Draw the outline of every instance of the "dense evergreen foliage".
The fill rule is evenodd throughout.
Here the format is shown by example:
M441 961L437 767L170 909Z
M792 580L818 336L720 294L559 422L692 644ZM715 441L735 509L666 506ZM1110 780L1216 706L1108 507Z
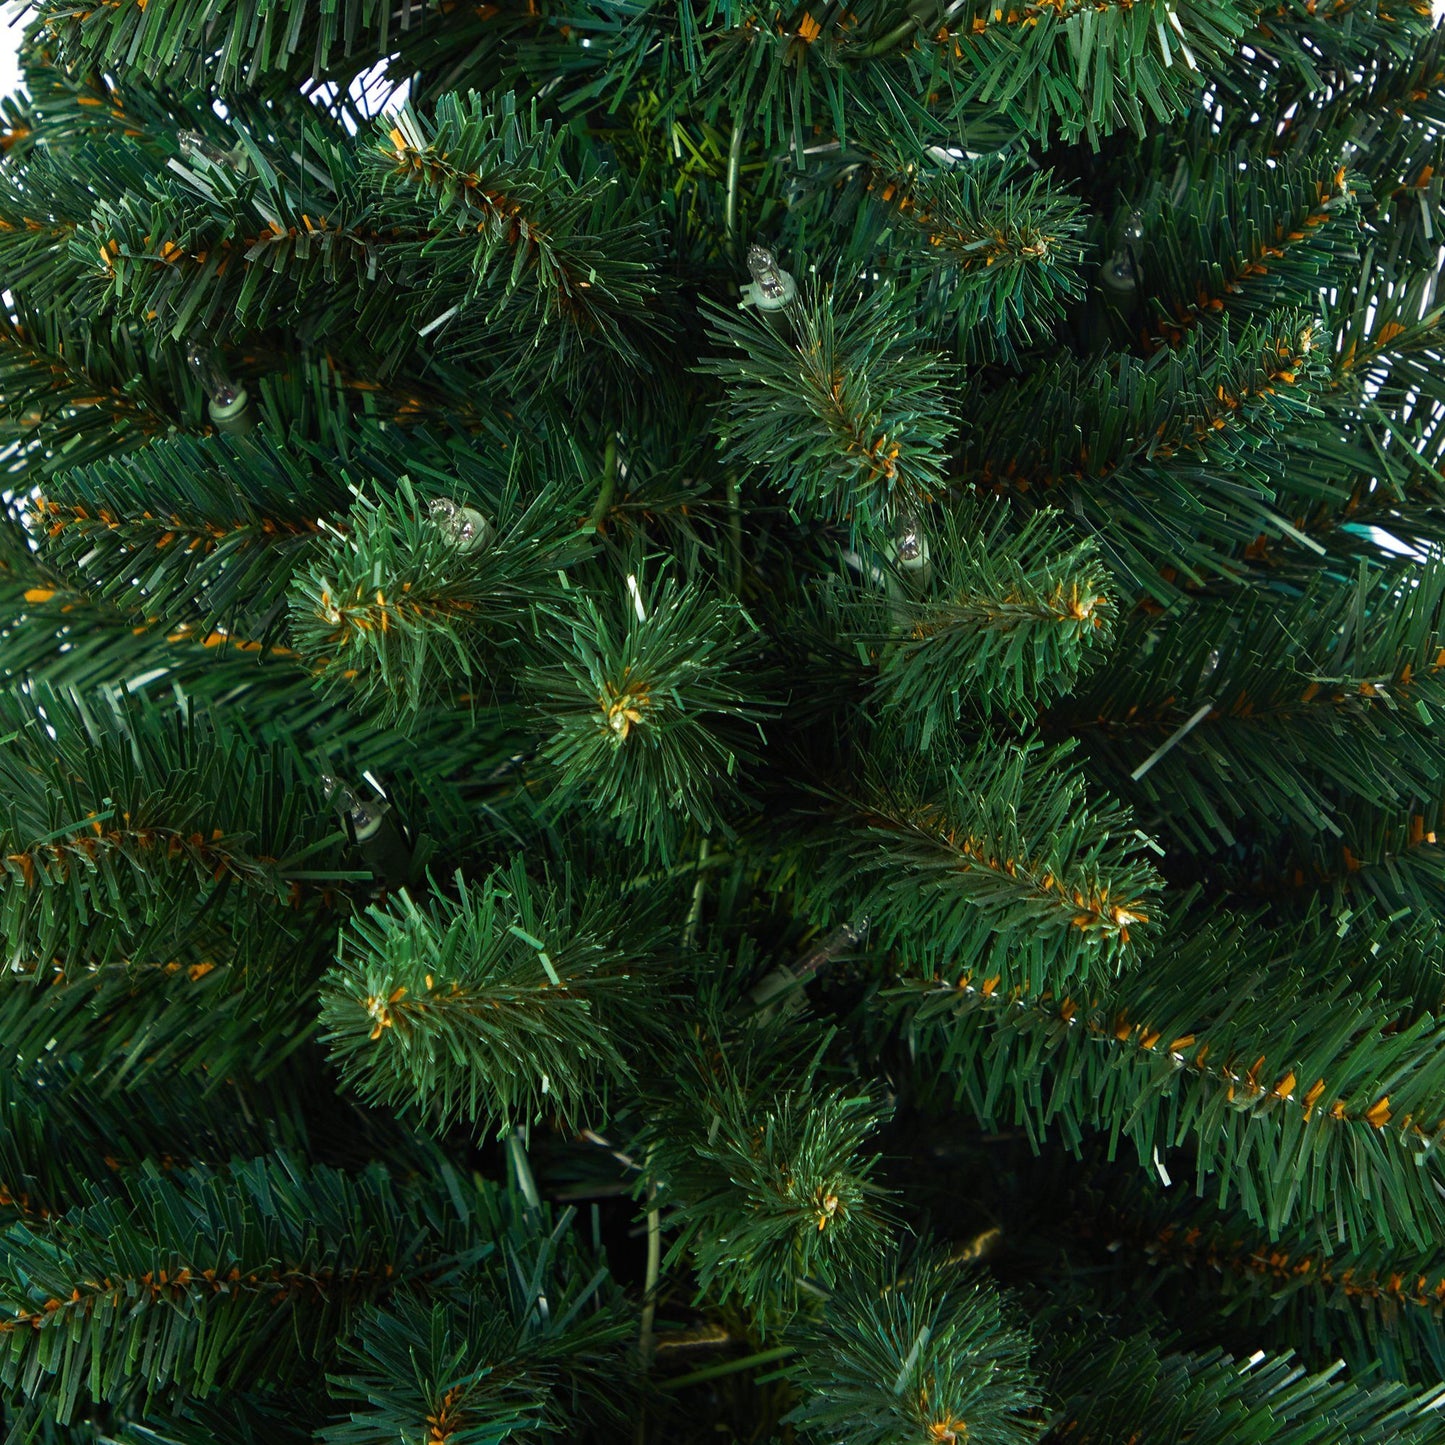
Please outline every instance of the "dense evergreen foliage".
M706 0L24 0L23 92L0 103L0 1038L0 1413L16 1445L495 1445L503 1440L851 1445L1313 1445L1445 1441L1445 265L1445 37L1424 3L1330 0L872 0L866 5Z

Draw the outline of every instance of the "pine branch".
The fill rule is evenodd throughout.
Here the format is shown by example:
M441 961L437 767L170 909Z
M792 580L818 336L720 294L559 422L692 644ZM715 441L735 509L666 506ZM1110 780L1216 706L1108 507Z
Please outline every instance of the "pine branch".
M84 959L99 965L125 953L129 942L191 914L199 895L219 905L237 899L228 921L243 930L249 909L282 909L345 880L320 800L303 787L283 749L248 746L233 728L187 708L164 710L131 701L91 705L37 688L0 694L0 777L3 781L3 937L11 960Z
M118 346L105 346L85 328L72 328L56 315L25 306L22 300L16 308L23 321L0 311L0 466L13 481L23 475L32 486L55 472L63 455L66 468L143 443L170 424L159 399L150 386L136 386L133 380L150 369L138 336L124 336ZM9 276L10 256L0 233L0 256Z
M1020 1445L1039 1440L1045 1427L1042 1393L1030 1369L1030 1340L1012 1317L1012 1308L992 1285L959 1269L942 1249L924 1245L905 1255L891 1252L839 1285L819 1317L806 1321L797 1332L799 1354L786 1368L805 1396L788 1419L810 1437L862 1445L885 1445L901 1439L921 1439L946 1445L967 1441Z
M1098 996L997 989L966 966L953 979L914 980L896 999L915 1021L917 1041L939 1047L942 1067L983 1120L1011 1118L1035 1136L1054 1130L1073 1148L1088 1127L1131 1141L1145 1167L1158 1169L1163 1148L1189 1144L1200 1194L1213 1179L1221 1205L1232 1198L1274 1237L1290 1224L1328 1221L1355 1250L1380 1241L1424 1248L1445 1216L1433 1158L1445 1120L1445 1062L1436 1015L1403 1008L1382 995L1378 971L1371 977L1371 939L1342 938L1304 924L1284 933L1211 920L1175 935L1170 955Z
M930 39L970 75L969 98L998 106L1029 136L1072 142L1083 136L1096 149L1102 137L1126 126L1137 134L1178 114L1192 99L1202 73L1219 64L1247 32L1253 16L1245 6L1225 5L1189 9L1186 16L1163 5L1022 4L1001 13L983 0L968 0L968 4L949 8L944 26Z
M383 383L371 367L351 359L304 349L299 356L267 339L258 338L237 360L237 368L244 371L262 429L277 437L290 436L326 444L339 454L351 453L360 431L374 445L382 426L395 426L417 435L435 428L452 437L462 434L478 437L481 443L464 454L474 470L493 452L506 452L519 442L513 415L498 396L468 395L465 373L438 360L425 378L407 376ZM430 451L433 437L422 444ZM415 466L415 452L408 461Z
M559 571L582 559L587 543L575 525L573 500L562 487L548 487L524 502L512 485L486 515L464 500L445 513L449 499L427 505L404 476L393 497L357 498L344 532L337 528L291 588L289 629L298 653L326 689L344 692L383 722L413 721L427 704L501 685L518 669L519 636L555 609L549 600ZM474 535L463 536L453 520L459 504L476 513Z
M466 280L464 300L433 319L423 335L464 316L472 326L451 326L438 337L443 353L459 361L510 349L514 368L525 366L543 334L551 341L547 378L580 361L579 346L601 345L625 364L638 358L628 333L658 328L651 299L657 290L640 220L594 160L574 179L563 167L562 143L533 113L522 117L511 95L504 95L495 111L485 112L477 98L440 97L430 126L409 109L398 115L372 165L382 167L381 193L407 203L411 195L431 212L424 225L438 239L423 254L450 257L459 280ZM486 328L479 346L475 325Z
M1048 752L990 741L951 749L952 757L927 769L900 761L888 779L869 777L854 797L831 792L836 808L805 846L808 880L797 884L804 905L814 916L846 909L868 915L876 947L895 949L909 970L953 969L964 958L992 997L1022 986L1029 993L1103 979L1135 967L1142 941L1154 931L1159 877L1139 856L1141 838L1125 811L1114 804L1086 805L1082 780L1067 748Z
M1358 231L1360 204L1369 197L1362 180L1337 162L1314 155L1287 156L1269 165L1243 143L1230 150L1203 147L1182 155L1176 174L1137 203L1145 240L1138 247L1146 351L1161 343L1179 347L1192 328L1216 329L1225 316L1269 327L1280 307L1312 307L1331 281L1354 273L1359 264ZM1241 173L1248 173L1248 184L1240 185Z
M1298 1353L1315 1368L1327 1368L1342 1353L1353 1375L1363 1378L1378 1369L1390 1378L1421 1386L1439 1378L1445 1348L1438 1321L1445 1294L1445 1273L1434 1251L1392 1250L1377 1246L1340 1253L1328 1238L1293 1230L1273 1242L1237 1210L1221 1211L1208 1204L1120 1194L1115 1180L1109 1197L1080 1198L1066 1230L1094 1246L1080 1263L1084 1269L1109 1269L1119 1309L1136 1311L1145 1297L1183 1325L1191 1341L1214 1342L1219 1336L1269 1338Z
M649 1082L648 1122L629 1148L648 1162L635 1187L640 1193L652 1188L666 1228L678 1230L663 1262L664 1270L689 1257L702 1291L720 1305L735 1300L750 1312L761 1334L795 1315L806 1290L829 1285L878 1251L891 1210L885 1192L874 1179L879 1159L863 1152L890 1110L870 1093L827 1086L816 1079L826 1036L792 1026L769 1015L742 1032L727 1029L706 1012L695 1037L686 1039L667 1071Z
M328 1445L389 1445L398 1440L443 1439L458 1445L577 1432L586 1426L619 1429L625 1418L630 1370L623 1348L633 1329L615 1286L578 1245L568 1209L554 1224L548 1216L511 1220L491 1267L461 1298L432 1304L404 1295L392 1306L367 1310L329 1382L340 1401L353 1404L349 1420L331 1425L316 1437Z
M1332 389L1336 406L1363 413L1361 427L1372 440L1368 461L1354 480L1354 495L1377 491L1400 498L1424 480L1437 481L1445 455L1445 428L1441 421L1445 395L1440 379L1440 362L1445 353L1445 307L1436 304L1442 269L1437 265L1400 274L1387 265L1367 264L1354 294L1341 300L1339 310L1340 331Z
M220 93L266 87L325 68L339 53L386 54L397 38L393 8L387 0L349 0L322 13L302 3L286 3L263 16L231 0L184 0L183 5L169 12L148 11L144 0L122 0L94 17L82 15L53 0L32 0L26 38L33 43L43 36L55 47L57 60L67 69L106 71L120 65L141 67L154 78L181 89L214 84ZM204 37L203 45L180 44L183 37ZM441 8L418 0L416 10Z
M900 10L894 5L873 7L858 15L833 9L775 14L743 6L678 16L618 0L595 0L580 16L600 53L558 61L536 46L534 64L593 74L580 93L621 104L633 87L658 78L697 93L695 104L713 119L720 111L748 115L768 146L783 138L801 162L801 138L825 126L846 143L849 103L873 107L882 115L901 108L900 97L916 96L912 119L927 126L929 143L950 144L979 121L1040 143L1086 139L1096 148L1103 137L1127 127L1139 134L1180 114L1193 100L1205 72L1229 55L1254 22L1252 9L1232 4L1178 12L1159 4L1102 6L1025 4L1004 11L984 0Z
M805 191L793 207L794 216L806 207L810 227L846 237L845 259L837 265L838 274L856 274L887 265L906 289L917 280L918 326L942 341L956 346L963 361L1014 361L1026 349L1048 338L1065 314L1067 305L1083 296L1083 219L1079 202L1047 174L1027 169L1019 158L1005 154L969 161L943 158L896 122L874 133L866 121L853 123L851 148L828 153L810 164Z
M1196 582L1237 575L1233 558L1258 535L1298 537L1298 530L1273 502L1283 466L1280 432L1316 412L1327 374L1313 325L1294 315L1272 315L1268 327L1191 334L1185 347L1141 360L1120 352L1089 363L1069 359L1039 367L1024 384L1009 383L973 400L973 420L960 439L958 471L949 485L1002 492L1031 504L1059 505L1066 497L1099 542L1104 559L1122 582L1169 605L1180 597L1174 578Z
M1253 106L1264 89L1279 95L1284 110L1298 97L1307 96L1316 104L1321 93L1352 81L1381 56L1404 57L1421 44L1435 25L1432 11L1420 5L1398 7L1369 0L1359 5L1348 0L1330 0L1322 13L1318 3L1311 10L1309 0L1288 0L1282 10L1277 8L1259 28L1257 44L1238 47L1220 71L1221 84L1235 103Z
M649 598L638 557L628 556L627 588L614 584L608 593L580 596L565 618L568 633L547 638L550 659L522 679L545 739L539 752L554 790L550 806L557 812L581 798L615 825L622 842L671 861L687 823L729 833L728 815L745 796L739 774L758 751L748 735L768 710L763 689L751 674L759 644L751 618L735 601L717 598L667 575Z
M311 693L308 675L295 665L292 652L279 644L266 647L254 639L215 630L206 633L182 624L169 634L67 585L45 569L38 577L0 572L0 629L9 681L27 679L56 691L90 695L119 687L156 694L164 683L185 683L188 695L203 703L222 696L269 695L305 702ZM267 661L278 665L257 667Z
M223 1164L230 1158L260 1154L273 1147L301 1149L310 1142L294 1091L294 1078L243 1097L233 1088L206 1098L194 1091L172 1088L130 1089L118 1099L82 1074L77 1064L51 1049L41 1065L24 1071L14 1067L0 1074L0 1111L5 1127L0 1136L0 1206L5 1224L24 1219L36 1228L97 1196L122 1197L127 1183L156 1155L156 1140L165 1140L166 1150L160 1157L164 1168Z
M1320 898L1365 924L1392 918L1424 919L1433 915L1445 893L1445 850L1437 845L1445 830L1445 804L1430 800L1416 807L1377 809L1357 801L1340 809L1341 841L1324 835L1279 845L1263 858L1249 858L1247 867L1233 872L1229 880L1245 898L1262 897L1290 907L1292 912L1306 912Z
M163 628L183 623L202 632L248 626L254 641L268 641L291 570L318 537L317 511L339 505L346 492L314 476L304 458L264 437L236 441L219 434L206 439L182 436L159 440L125 459L65 469L33 503L32 528L40 536L43 556L58 569L81 578L89 591Z
M20 1069L43 1061L51 1052L76 1055L89 1073L111 1090L130 1089L187 1073L212 1090L236 1076L255 1080L270 1075L310 1038L315 1027L308 1005L334 935L334 920L323 915L296 919L242 914L239 919L213 902L168 916L162 926L131 937L131 956L91 964L82 955L54 964L14 957L0 987L0 1020L12 1049L9 1066Z
M224 1171L153 1171L130 1186L131 1203L100 1198L40 1228L17 1222L0 1236L5 1268L0 1287L0 1333L8 1337L0 1378L65 1424L87 1400L182 1400L267 1379L276 1383L298 1382L325 1365L360 1307L399 1288L445 1280L463 1236L442 1220L431 1224L378 1167L355 1177L275 1156L234 1164Z
M650 259L635 197L623 196L584 151L572 176L562 140L505 95L493 111L449 97L431 128L409 111L352 137L313 110L286 121L265 107L242 107L231 123L234 151L221 161L204 152L167 155L124 136L89 136L63 158L40 156L30 162L56 214L14 245L56 251L77 285L91 292L98 310L181 335L289 325L305 335L364 336L385 377L425 340L455 361L476 356L478 346L510 353L513 377L553 376L575 369L586 346L601 345L626 362L640 358L633 339L657 330ZM37 306L56 294L55 262L33 287L24 271L15 280ZM29 188L0 209L22 222ZM92 177L86 188L75 185L72 169Z
M760 314L740 317L710 306L710 340L745 354L706 361L700 370L725 378L729 400L719 427L726 462L766 467L770 478L803 513L881 525L893 514L925 502L941 484L944 445L954 429L946 413L940 362L906 341L905 320L915 305L911 295L883 285L859 302L845 301L836 291L813 288L785 310L781 324Z
M570 1123L604 1108L608 1092L632 1073L623 1050L643 1025L641 1005L657 938L634 913L628 918L595 887L582 896L566 878L558 885L533 883L518 860L473 888L457 877L458 899L435 898L425 912L404 893L384 908L372 908L343 932L338 963L321 985L323 1039L346 1082L369 1101L419 1116L435 1129L461 1121L476 1131L504 1132L554 1112Z
M1046 721L1046 730L1081 737L1092 770L1107 787L1134 803L1146 825L1193 853L1206 855L1241 838L1268 837L1271 850L1309 849L1317 837L1360 850L1364 840L1350 829L1355 802L1386 813L1419 812L1437 795L1442 774L1434 734L1435 709L1445 705L1438 632L1445 603L1445 567L1393 560L1387 567L1359 564L1354 588L1313 580L1292 604L1252 595L1200 603L1163 622L1136 615L1122 631L1114 656Z
M146 1408L143 1419L133 1419L107 1429L107 1443L112 1440L118 1445L309 1445L327 1421L309 1383L291 1391L237 1392L221 1398L190 1402L166 1409ZM72 1425L64 1445L72 1445L77 1426Z
M1174 1445L1186 1439L1193 1445L1299 1445L1322 1439L1348 1440L1359 1445L1429 1445L1445 1439L1440 1387L1417 1392L1392 1383L1366 1388L1343 1380L1340 1364L1308 1376L1287 1352L1269 1357L1261 1351L1244 1362L1217 1350L1200 1354L1166 1353L1147 1334L1108 1335L1075 1327L1072 1338L1062 1334L1053 1344L1056 1361L1050 1382L1060 1402L1056 1417L1060 1423L1044 1437L1048 1445L1108 1445L1125 1438L1143 1445Z
M926 552L905 570L897 562L885 596L862 584L840 597L841 639L856 642L878 661L874 694L888 719L925 753L935 737L957 728L965 701L983 714L996 709L1031 718L1040 702L1071 689L1112 638L1113 607L1092 540L1076 541L1054 512L1037 511L1015 533L1003 508L961 506L919 525Z

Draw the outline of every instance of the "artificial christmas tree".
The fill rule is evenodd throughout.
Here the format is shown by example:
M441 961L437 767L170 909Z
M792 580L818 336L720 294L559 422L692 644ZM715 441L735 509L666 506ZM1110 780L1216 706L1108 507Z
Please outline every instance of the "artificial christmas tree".
M0 169L0 614L0 917L8 965L0 992L0 1391L8 1440L134 1445L465 1445L550 1438L951 1445L1445 1441L1445 846L1444 38L1425 6L1318 0L925 0L860 9L592 0L103 0L29 0L22 95L4 101Z

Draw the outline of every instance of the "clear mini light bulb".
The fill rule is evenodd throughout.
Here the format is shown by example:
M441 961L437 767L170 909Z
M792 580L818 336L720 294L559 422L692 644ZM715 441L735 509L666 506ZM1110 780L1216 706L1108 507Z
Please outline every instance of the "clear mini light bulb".
M754 282L743 288L739 308L754 305L763 310L778 310L787 306L797 295L796 283L790 273L782 269L771 251L759 245L751 245L747 253L747 263Z
M490 520L478 509L463 505L448 497L438 497L431 502L428 509L428 517L436 527L455 541L460 551L470 552L480 550L491 540L494 530Z
M910 510L904 510L895 524L893 540L893 553L895 562L900 569L912 573L922 572L928 566L930 555L927 537L919 518Z
M249 429L253 422L246 414L249 403L248 393L243 385L232 379L222 366L212 348L194 339L187 344L187 363L208 394L210 420L223 432L241 432Z
M366 842L380 831L384 817L390 805L382 799L362 799L347 785L330 773L323 773L320 780L327 800L341 816L349 821L358 843Z
M1137 256L1145 235L1142 217L1139 211L1133 210L1127 216L1117 247L1101 269L1101 282L1106 289L1121 297L1131 294L1138 288L1139 280Z
M177 134L178 146L182 157L189 161L204 160L219 168L236 169L237 156L235 150L228 151L217 145L200 132L187 130Z
M319 778L326 801L346 822L362 859L371 870L375 881L374 892L380 892L408 885L412 870L412 850L394 821L388 815L392 805L382 797L363 798L333 774L323 772Z

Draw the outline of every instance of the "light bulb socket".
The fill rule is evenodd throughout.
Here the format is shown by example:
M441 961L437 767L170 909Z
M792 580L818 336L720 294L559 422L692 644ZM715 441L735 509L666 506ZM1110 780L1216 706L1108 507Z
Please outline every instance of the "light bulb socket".
M1100 280L1105 289L1121 297L1131 295L1138 289L1138 278L1133 264L1127 253L1120 251L1111 256L1101 269Z
M389 804L375 800L358 800L348 811L347 815L357 843L362 844L368 842L382 830Z
M233 434L248 431L254 424L254 419L246 415L249 404L249 394L243 386L238 386L227 401L209 400L208 414L212 423L221 431Z

